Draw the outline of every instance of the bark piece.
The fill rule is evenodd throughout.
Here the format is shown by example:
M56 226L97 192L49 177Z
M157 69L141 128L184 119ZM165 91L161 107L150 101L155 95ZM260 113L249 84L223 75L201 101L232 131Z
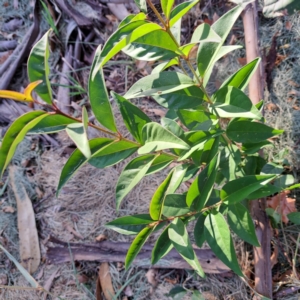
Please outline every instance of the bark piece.
M46 257L49 263L56 264L60 264L65 262L69 262L73 260L82 261L120 262L124 262L127 251L129 249L130 243L124 242L118 242L104 241L97 243L66 243L50 236L49 242L60 245L53 247L48 246ZM190 265L184 260L182 258L174 248L162 259L154 266L151 265L151 253L154 245L145 244L141 251L133 262L133 265L143 268L148 268L150 267L155 268L178 269L191 269ZM205 273L210 273L217 274L229 272L231 270L220 261L210 249L201 249L195 248L194 250ZM69 254L71 250L72 256Z
M9 169L9 174L11 186L15 196L17 204L18 227L19 235L19 243L21 263L24 268L31 274L36 271L40 263L41 257L38 236L36 227L34 211L33 210L32 203L28 196L24 186L18 179L17 172L18 174L18 170L16 166L11 166Z

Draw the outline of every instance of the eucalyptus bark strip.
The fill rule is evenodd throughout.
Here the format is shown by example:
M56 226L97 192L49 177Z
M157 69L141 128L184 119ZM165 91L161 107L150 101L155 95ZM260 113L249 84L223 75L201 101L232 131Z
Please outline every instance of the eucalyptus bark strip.
M259 199L250 202L251 213L255 223L257 236L260 243L261 247L254 247L255 286L255 288L258 293L272 299L272 286L271 259L270 261L271 253L271 230L268 218L265 212L266 204L266 199ZM242 15L243 19L245 39L247 63L260 56L258 29L257 4L257 0L247 5ZM252 77L249 83L249 97L254 104L256 104L264 97L264 85L263 66L261 64Z

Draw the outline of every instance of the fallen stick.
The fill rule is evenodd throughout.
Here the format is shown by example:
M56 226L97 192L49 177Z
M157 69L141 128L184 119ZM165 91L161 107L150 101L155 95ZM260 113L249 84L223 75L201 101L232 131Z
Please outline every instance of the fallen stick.
M46 255L48 263L53 264L59 264L72 261L89 261L112 262L124 262L130 243L126 242L117 242L105 241L94 243L67 243L59 240L54 237L50 237L49 242L50 242L61 246L48 246ZM184 260L182 258L174 248L154 266L151 265L151 254L153 246L146 243L133 262L133 265L142 268L177 269L191 269L191 266ZM205 273L217 274L229 272L231 270L220 261L210 249L203 249L193 248Z

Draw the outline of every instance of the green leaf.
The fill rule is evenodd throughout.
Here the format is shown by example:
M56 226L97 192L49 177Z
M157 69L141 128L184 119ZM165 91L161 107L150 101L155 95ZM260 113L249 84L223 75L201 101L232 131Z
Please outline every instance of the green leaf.
M135 258L138 254L152 232L153 232L154 228L155 227L147 227L143 229L142 229L135 238L128 250L125 260L125 269L128 270L128 269Z
M281 175L279 174L283 173L284 169L282 166L271 162L268 162L263 168L260 173L262 175L268 174L272 174Z
M285 130L278 130L270 127L264 124L256 122L252 122L244 120L232 122L228 125L226 132L227 136L234 141L240 143L257 143L265 141L267 139L277 135L282 134Z
M218 123L218 120L216 116L210 113L204 111L200 109L195 110L189 109L191 110L181 109L177 111L177 114L180 120L188 129L197 131L195 130L207 131L211 129L212 127Z
M184 224L180 218L175 218L170 225L170 227L168 231L170 240L171 240L173 245L178 252L191 266L197 273L197 274L202 277L206 277L196 255L192 247L191 243L189 239L188 233L186 229Z
M240 14L243 10L246 4L242 4L235 7L229 11L216 21L211 27L217 35L221 37L221 43L205 42L200 44L198 49L197 56L197 64L200 75L204 80L204 86L206 86L212 71L214 65L218 58L219 58L218 53L220 50L236 20Z
M222 88L226 86L232 86L237 88L241 90L244 90L247 86L252 76L256 70L261 60L260 58L257 58L252 61L246 65L244 66L231 76L224 82L223 83L221 87Z
M138 20L129 23L120 28L118 28L116 32L112 34L105 44L101 53L97 58L93 71L91 74L93 80L100 68L104 66L107 61L108 61L126 46L133 42L139 38L151 32L156 30L160 30L162 28L157 24L153 23L149 23L143 20Z
M159 260L169 253L169 252L173 247L173 245L170 239L169 238L168 232L170 225L168 225L163 231L159 237L158 239L157 239L152 251L151 263L152 265L156 264Z
M165 199L162 214L167 217L180 216L185 214L191 211L190 209L186 204L186 195L182 194L168 194Z
M215 61L217 61L225 56L229 53L235 50L243 48L242 46L238 45L232 45L228 46L222 46L218 51L216 56Z
M206 215L202 214L200 214L200 215L198 218L194 228L194 236L196 245L201 248L202 247L204 242L205 242L204 223L205 223Z
M248 175L250 176L245 176L231 181L225 184L221 189L220 196L223 202L227 202L231 204L239 202L246 198L249 195L268 183L277 177L273 175Z
M97 62L101 54L101 44L97 49L95 55L92 65L89 78L88 87L88 92L92 110L98 122L113 132L117 132L117 130L114 118L107 91L104 77L103 70L98 68Z
M191 300L205 300L204 296L197 290L194 290L192 296Z
M195 85L195 82L189 77L181 73L169 71L165 71L158 73L149 75L142 78L133 85L127 92L124 96L127 99L137 98L141 97L150 96L161 95L184 89Z
M263 12L264 16L268 18L272 18L282 16L286 16L286 13L292 14L296 12L298 10L300 10L300 4L298 0L264 0L264 5Z
M191 43L204 42L214 42L218 43L221 42L221 37L213 30L209 24L205 23L203 23L196 28L193 34L191 39Z
M174 8L171 12L170 17L170 21L169 23L170 27L171 27L194 6L200 1L198 0L194 0L189 1L185 1Z
M287 216L289 220L290 221L295 224L298 225L300 225L300 212L291 212L293 213L289 213Z
M151 74L159 73L170 67L174 65L177 65L178 63L178 57L176 57L170 60L159 64L152 70Z
M74 174L78 171L80 167L84 165L88 160L78 149L75 149L64 166L61 173L57 190L56 195L58 196L59 193L61 189ZM92 154L97 152L100 149L113 142L113 140L108 138L97 138L89 141L89 144L91 151Z
M89 142L86 131L88 123L88 118L87 113L85 108L84 106L82 113L82 122L84 123L77 123L69 124L66 129L66 131L69 136L78 148L86 158L90 158L91 156L91 151L89 146Z
M167 118L163 117L162 119L161 117L161 123L163 127L171 132L175 135L181 138L183 135L184 137L184 131L174 120Z
M204 146L203 151L201 155L201 158L199 163L203 164L201 163L209 164L218 152L219 150L220 136L218 136L206 142Z
M138 146L137 144L129 141L123 140L119 140L121 141L114 141L113 143L109 144L92 154L92 156L89 160L88 162L92 165L97 168L103 168L114 165L115 164L123 160L134 153L137 150Z
M79 121L76 121L68 117L62 115L56 114L52 114L48 115L44 118L37 124L31 129L29 130L28 134L34 134L51 133L55 133L63 130L70 124L76 123Z
M166 60L174 58L181 54L178 50L178 46L176 42L172 38L169 33L161 29L160 30L156 30L145 35L137 39L132 43L122 49L123 52L129 56L139 60L152 61L162 60Z
M152 121L151 120L143 111L142 112L139 108L128 101L123 97L113 92L112 95L117 102L125 124L128 130L132 135L139 143L143 143L142 134L142 129L144 125Z
M184 295L187 294L188 291L183 288L184 287L179 286L175 286L175 287L170 290L170 291L166 296L170 297L174 300L179 300L183 299Z
M239 266L236 256L234 246L227 223L221 213L217 212L217 213L208 215L205 220L205 227L204 231L206 240L211 249L216 255L219 259L239 276L244 276Z
M161 5L163 12L164 13L166 18L169 19L172 8L174 4L174 0L161 0Z
M255 229L252 218L245 206L240 203L236 203L228 206L227 220L230 227L240 238L256 247L260 247L260 245L255 232Z
M261 141L263 142L256 143L246 144L248 143L243 143L242 147L242 151L246 154L254 154L258 152L261 149L267 146L274 146L271 142L267 141Z
M275 186L271 184L266 184L266 185L261 187L261 188L250 194L246 197L249 200L254 200L265 197L273 195L281 191L283 189Z
M278 187L283 189L295 183L295 177L294 179L293 175L287 174L289 175L282 175L274 181L274 186Z
M27 64L28 76L31 83L38 80L44 81L35 88L36 93L48 104L52 104L52 93L49 79L49 75L50 71L48 62L49 56L49 42L48 40L51 29L46 32L42 38L34 45L29 55Z
M142 130L144 143L145 143L138 151L139 154L143 154L148 153L154 151L158 151L160 150L173 148L180 149L189 149L189 145L169 131L165 129L160 125L156 123L152 122L145 125Z
M152 223L154 223L149 214L138 214L134 215L121 217L110 222L105 225L106 227L122 234L129 235L135 235L147 226L148 225Z
M262 116L258 109L253 105L251 101L242 91L235 87L231 86L225 86L217 91L213 96L214 103L211 107L211 112L217 115L222 118L245 118L261 120Z
M241 160L241 155L239 150L237 146L232 144L227 147L227 146L223 149L221 153L220 168L221 173L225 176L226 179L230 181L235 179L237 176L237 174Z
M219 165L220 159L220 154L215 156L212 160L206 167L198 176L194 181L190 187L187 194L186 200L187 206L191 207L193 203L193 207L196 211L200 211L204 207L208 200L212 192Z
M171 185L172 181L172 177L174 172L174 168L168 175L167 177L156 190L151 200L149 208L150 216L151 216L153 220L160 220L164 205L164 202L167 195L168 194L173 192L173 186Z
M135 187L146 174L151 165L155 158L155 155L145 155L136 158L129 162L122 172L118 180L116 187L116 206L117 210L119 209L121 202L126 195Z
M284 189L286 190L290 190L294 189L298 188L296 189L300 188L300 184L298 183L299 184L295 184L286 188Z
M148 170L146 174L147 175L153 174L163 169L169 165L170 165L173 160L174 160L174 156L170 156L170 155L164 153L160 153L160 155L155 157L154 162L153 160L152 164Z
M24 138L28 131L32 128L48 115L45 111L35 111L24 114L20 117L14 121L6 132L3 138L2 143L0 150L0 171L1 177L12 158L18 145Z
M191 86L189 87L184 89L180 89L167 94L162 94L152 95L152 96L156 102L160 104L160 105L169 109L185 109L194 108L194 107L202 104L203 103L204 93L196 86Z
M146 0L134 0L135 3L140 10L141 11L145 13L147 13L147 5Z

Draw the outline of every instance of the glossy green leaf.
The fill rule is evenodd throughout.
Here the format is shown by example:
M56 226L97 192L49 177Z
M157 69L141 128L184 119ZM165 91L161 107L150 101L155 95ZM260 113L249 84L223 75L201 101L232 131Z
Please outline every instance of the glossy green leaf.
M220 159L220 155L216 155L206 167L205 167L194 181L190 187L187 194L186 201L187 204L190 208L193 204L193 208L198 211L204 208L210 196L213 189L219 165Z
M175 157L164 153L160 153L158 157L157 155L152 163L146 174L147 175L153 174L165 168L172 163L175 158Z
M170 225L168 225L163 231L156 241L152 251L151 263L152 265L156 264L159 260L169 253L169 252L173 247L173 245L170 239L169 238L168 232Z
M135 258L138 254L152 232L153 232L154 228L155 227L147 227L143 229L142 229L135 238L129 248L126 255L125 262L125 269L128 270L128 269Z
M289 213L287 216L289 220L290 221L295 224L298 225L300 225L300 212L291 212L293 213Z
M3 173L11 160L19 143L23 140L28 131L32 128L49 114L44 111L34 111L25 114L18 118L14 121L6 132L3 138L0 150L0 173L2 177Z
M177 114L180 120L188 129L193 130L197 130L206 131L210 130L212 126L216 125L218 122L218 120L216 116L212 114L202 110L198 109L199 110L192 109L188 110L184 109L177 110Z
M168 71L158 73L149 75L142 78L133 85L127 92L124 96L127 99L137 98L141 97L161 95L184 89L195 85L195 82L189 77L184 74L176 72Z
M180 89L167 94L162 94L152 95L152 96L156 102L160 104L160 105L169 109L185 109L194 108L194 107L202 104L204 100L203 101L204 96L203 92L196 86L191 86L189 87L184 89Z
M226 179L230 181L235 179L237 176L237 174L241 160L241 155L239 150L237 146L233 144L229 146L224 148L221 152L220 169L221 173L225 176Z
M148 225L152 223L154 223L149 214L138 214L134 215L121 217L110 222L105 225L106 227L122 234L131 235L135 235L147 226Z
M261 188L250 194L246 197L249 200L254 200L265 197L273 195L281 191L283 189L275 186L271 184L266 184L266 185L261 187Z
M265 17L270 18L278 17L282 16L286 16L287 12L290 14L292 14L300 10L300 4L298 0L264 0L264 2L263 13Z
M122 49L123 52L129 56L139 60L152 61L162 60L166 60L174 58L181 54L178 50L178 46L176 42L172 38L169 33L161 29L160 30L156 30L145 35L137 39L132 43Z
M184 224L180 218L175 218L170 225L170 227L168 231L170 240L171 240L173 245L178 252L189 264L197 273L200 277L205 277L205 275L196 255L192 247L191 243L189 239L188 233Z
M178 216L184 215L185 214L191 211L189 207L186 204L186 195L182 194L168 194L165 199L163 210L162 214L167 217Z
M296 189L300 188L300 184L298 183L299 184L295 184L291 186L290 185L287 189L286 187L285 190L289 190Z
M146 0L134 0L135 3L142 12L147 13L147 5Z
M284 169L282 166L272 162L268 162L263 168L260 173L261 175L270 174L274 174L281 175L279 174L283 173Z
M174 0L161 0L161 4L162 10L165 15L166 18L169 19L172 8L174 4Z
M155 155L145 155L133 159L131 162L129 162L122 172L118 180L116 187L116 206L117 210L119 209L121 202L126 195L135 187L146 174L151 165L155 158Z
M162 118L161 119L161 123L163 127L171 132L175 135L181 138L183 135L184 137L184 130L173 120L164 117Z
M28 134L34 134L51 133L55 133L63 130L70 124L79 122L67 117L62 115L56 114L49 114L31 129L29 130Z
M247 86L252 76L256 70L261 60L260 58L257 58L252 61L244 66L231 76L222 84L221 88L225 87L226 86L232 86L237 88L241 90L244 90Z
M170 27L171 27L194 6L200 1L198 0L194 0L189 1L185 1L174 8L171 12L170 17L170 21L169 23Z
M166 197L168 193L172 193L172 187L171 182L174 171L174 168L168 175L167 177L156 190L151 200L149 208L150 216L151 216L153 220L159 220L161 217L164 205L164 202Z
M236 20L245 7L245 4L243 4L235 7L229 11L217 20L211 27L217 35L221 37L221 43L205 42L200 44L198 49L197 56L197 63L198 69L200 76L204 78L204 86L206 86L212 71L214 65L218 57L218 53L220 50Z
M213 139L212 139L205 143L202 154L201 153L201 158L199 163L203 164L201 163L209 164L218 152L219 150L220 136L218 136Z
M295 179L293 175L287 174L283 175L282 175L277 178L276 179L273 184L274 184L274 186L278 187L283 189L288 187L289 186L294 184L295 183Z
M105 83L105 79L104 77L103 70L98 68L97 62L101 54L101 44L97 49L95 55L92 65L89 78L88 87L88 92L92 110L98 122L113 132L117 132L117 130L114 118L107 91Z
M255 229L252 218L249 212L246 208L245 206L240 203L236 203L228 206L227 220L230 227L240 238L256 247L260 247L260 245L255 232Z
M218 43L221 42L221 37L213 30L209 24L205 23L203 23L196 28L193 34L191 39L191 43L206 42L214 42Z
M148 153L153 151L157 151L165 149L170 149L174 148L179 149L189 149L189 145L169 131L165 129L160 125L156 123L152 122L145 125L142 130L143 136L144 145L138 151L139 154L143 154Z
M42 80L42 83L38 85L35 89L36 92L46 103L51 104L52 102L52 92L49 77L50 70L48 61L49 57L49 41L48 41L51 30L48 30L44 35L33 47L29 55L27 64L28 76L31 83L38 80Z
M205 218L205 227L204 231L206 240L211 249L216 255L219 259L239 276L244 276L239 266L236 256L234 246L227 223L221 213L217 212L218 213L210 214Z
M157 24L153 23L149 23L143 20L138 20L129 23L120 28L113 34L110 37L105 44L101 53L97 58L95 65L91 74L91 79L93 80L100 68L104 66L109 60L126 46L133 42L139 38L151 32L156 30L160 30L162 28Z
M132 135L139 143L143 143L142 134L142 129L144 125L152 121L151 120L143 111L142 112L139 108L128 101L123 97L113 92L112 94L118 105L127 129Z
M202 214L200 214L200 215L198 218L194 228L194 236L196 245L200 248L202 247L204 242L205 242L204 223L205 223L206 215Z
M227 136L234 141L240 143L258 143L266 140L267 139L277 135L282 134L285 130L278 130L261 123L242 120L240 121L232 122L228 125L226 132Z
M218 51L216 56L215 61L217 61L225 56L229 53L235 50L243 48L242 46L238 45L231 45L227 46L222 46Z
M178 58L176 57L168 61L164 62L163 62L159 64L152 70L151 74L159 73L170 67L174 65L177 65L178 63Z
M67 133L77 147L87 159L91 157L91 151L89 146L89 142L86 131L88 123L88 116L86 110L84 106L82 113L82 123L74 123L67 125L66 130Z
M59 193L61 189L67 182L88 160L78 149L75 149L64 166L61 173L57 190L56 195L58 196ZM92 154L97 152L100 149L113 142L113 140L108 138L97 138L89 141L89 144L91 151Z
M273 175L248 175L250 176L245 176L231 181L225 184L221 189L220 196L223 202L228 202L229 204L233 204L241 201L249 195L259 189L263 186L267 184L275 178L277 177Z
M211 112L217 115L222 118L245 118L261 120L262 116L258 109L253 105L251 101L242 91L235 87L231 86L225 86L217 91L213 96L214 103L211 107Z
M268 146L275 146L272 143L266 140L258 143L250 143L252 144L243 143L242 147L242 151L246 154L254 154L258 152L261 149Z
M134 153L137 150L138 146L137 144L129 141L123 140L119 140L121 141L116 141L104 147L92 154L92 155L88 162L92 165L97 168L103 168L114 165L115 164L123 160Z

